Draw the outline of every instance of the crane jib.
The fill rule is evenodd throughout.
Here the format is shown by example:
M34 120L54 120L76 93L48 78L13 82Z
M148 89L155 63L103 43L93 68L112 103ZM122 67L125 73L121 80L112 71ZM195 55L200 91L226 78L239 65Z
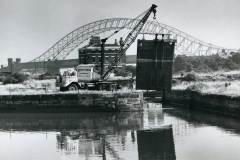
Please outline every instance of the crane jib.
M156 11L157 5L153 4L152 5L151 7L143 17L135 26L127 36L123 42L123 43L120 47L119 52L114 58L114 59L110 65L108 66L108 70L103 74L102 78L104 79L108 76L110 72L118 66L120 59L122 56L135 40L139 34L150 15L152 12L154 15L154 20L156 16ZM138 21L138 19L135 20Z

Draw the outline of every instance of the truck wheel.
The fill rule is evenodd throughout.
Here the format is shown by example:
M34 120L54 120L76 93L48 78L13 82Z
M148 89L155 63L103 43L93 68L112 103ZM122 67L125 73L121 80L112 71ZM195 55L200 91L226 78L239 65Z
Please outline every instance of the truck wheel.
M68 87L69 92L70 91L74 91L78 90L78 86L77 85L73 83L74 84L70 84Z
M117 84L114 84L110 85L110 91L116 91L117 89Z

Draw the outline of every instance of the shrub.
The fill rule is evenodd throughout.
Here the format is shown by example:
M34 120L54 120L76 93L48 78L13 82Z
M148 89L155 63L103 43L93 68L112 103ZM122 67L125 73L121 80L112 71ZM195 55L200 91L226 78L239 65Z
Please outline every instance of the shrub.
M121 76L125 77L131 75L134 77L135 75L136 77L136 67L132 66L124 66L120 68L117 68L114 72L116 76Z
M38 79L40 80L49 79L53 77L53 75L52 75L48 72L45 73L40 75L39 75Z
M0 82L3 82L6 78L6 76L0 76Z
M196 84L190 85L187 89L187 90L200 92L207 88L207 85L206 85L202 83L198 83Z
M117 76L121 76L126 77L128 74L125 67L121 67L123 68L116 68L118 69L114 70L114 74Z
M28 75L27 75L20 73L15 73L11 75L9 75L3 80L3 84L12 84L21 83L28 79Z
M218 55L200 56L190 56L180 55L176 56L174 60L173 69L174 73L178 73L182 71L188 72L192 71L199 72L205 72L221 70L221 69L228 70L239 69L240 67L240 53L231 53L232 56L226 57L225 58Z
M188 73L184 76L180 78L180 80L187 81L195 81L199 80L199 76L195 75L197 74L193 72L189 72L191 73Z
M16 78L15 80L15 78L11 76L7 76L6 79L3 80L3 84L14 84L18 82Z

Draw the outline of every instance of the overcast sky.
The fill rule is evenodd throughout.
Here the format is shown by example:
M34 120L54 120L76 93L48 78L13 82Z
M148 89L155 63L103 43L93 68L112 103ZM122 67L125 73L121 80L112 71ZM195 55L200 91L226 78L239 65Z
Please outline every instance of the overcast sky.
M87 23L97 20L114 17L127 17L132 18L138 15L148 8L154 3L158 5L158 12L157 17L161 22L179 29L204 41L229 48L240 48L240 0L0 0L0 63L6 63L6 57L21 57L24 62L32 59L42 53L58 40L71 31L76 28Z

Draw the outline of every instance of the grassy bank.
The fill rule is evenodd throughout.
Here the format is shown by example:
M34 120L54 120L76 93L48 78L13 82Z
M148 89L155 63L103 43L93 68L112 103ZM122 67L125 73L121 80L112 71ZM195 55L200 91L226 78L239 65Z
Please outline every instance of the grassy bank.
M240 70L236 70L234 71L226 72L222 71L207 73L198 73L200 74L194 73L187 73L184 75L174 75L174 79L173 90L190 90L199 92L205 94L215 94L219 95L236 96L240 96Z
M41 94L58 92L58 90L55 85L55 80L53 79L49 79L51 80L29 80L22 82L24 83L14 84L9 84L3 85L5 84L0 84L0 95L22 95L29 94L27 95L34 94Z

